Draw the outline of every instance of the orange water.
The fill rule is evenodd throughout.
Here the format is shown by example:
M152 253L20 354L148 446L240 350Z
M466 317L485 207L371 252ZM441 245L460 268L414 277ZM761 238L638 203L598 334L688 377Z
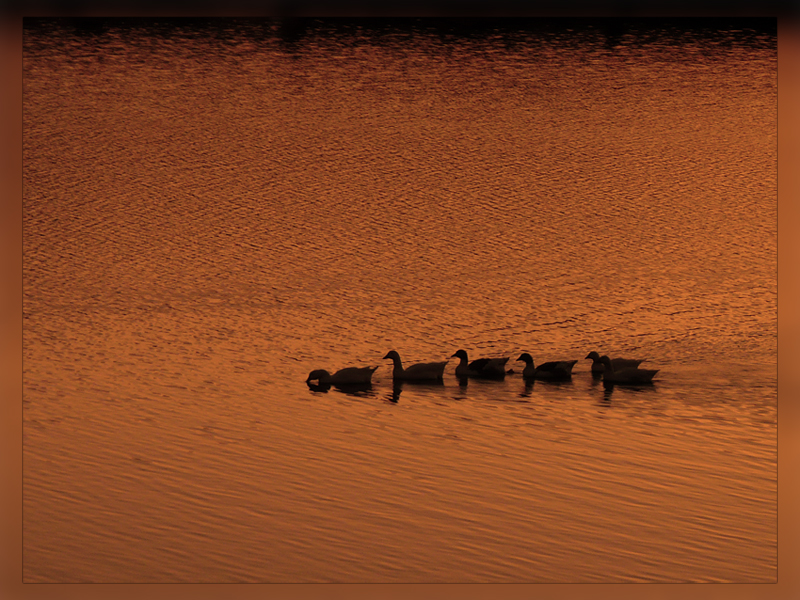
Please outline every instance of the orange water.
M182 23L131 21L78 30L68 21L27 21L24 42L24 577L26 582L462 582L775 581L777 575L776 42L772 22L746 22L474 22L470 29L429 21L225 21ZM501 382L458 383L449 364L443 385L392 387L387 350L396 349L406 362L446 360L461 347L473 357L534 355L534 360L581 359L590 351L642 358L660 371L653 387L604 389L581 360L570 383L525 385L517 372ZM312 391L303 383L309 370L379 364L372 390L353 394Z

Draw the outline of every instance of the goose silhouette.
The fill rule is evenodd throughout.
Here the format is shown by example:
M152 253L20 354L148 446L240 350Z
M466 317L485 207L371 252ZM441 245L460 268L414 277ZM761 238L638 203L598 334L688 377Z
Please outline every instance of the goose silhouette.
M469 377L489 379L502 379L506 376L505 366L509 359L508 357L502 358L481 358L469 362L467 351L460 349L450 357L456 357L461 360L455 371L456 376L460 378Z
M394 380L407 381L423 381L442 380L444 371L447 361L440 362L420 363L414 364L406 368L403 367L401 359L398 353L394 349L383 356L384 360L389 359L393 361L393 369L392 374Z
M616 358L610 359L614 369L618 370L624 368L638 368L643 360L638 359ZM598 376L603 374L605 368L601 360L599 353L595 351L591 351L584 359L592 359L591 373Z
M652 380L659 370L641 369L637 367L624 367L616 369L611 359L607 356L602 356L600 360L604 366L603 379L604 382L618 384L643 384L652 383Z
M562 361L552 361L543 363L536 367L532 357L529 353L524 353L516 360L525 362L526 365L523 370L523 378L530 379L552 381L562 381L571 379L572 369L578 360Z
M372 374L377 370L378 366L373 367L350 367L341 369L332 374L323 369L319 369L311 371L306 379L306 383L317 381L318 385L322 386L339 385L350 385L367 384L371 383Z

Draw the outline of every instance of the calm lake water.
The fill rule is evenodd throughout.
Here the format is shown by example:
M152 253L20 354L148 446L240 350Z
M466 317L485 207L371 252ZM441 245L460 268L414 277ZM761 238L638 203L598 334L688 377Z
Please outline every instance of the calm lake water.
M777 53L774 21L250 21L68 21L28 19L24 37L24 231L23 562L25 582L775 582L777 575L777 214L776 151ZM459 348L474 356L508 356L516 372L501 382L458 382L451 359L442 385L392 385L391 363L381 358L394 348L407 363L446 360ZM647 359L643 366L660 370L652 387L607 389L589 373L588 351ZM304 382L309 370L380 364L369 391L312 391ZM514 360L525 351L536 360L579 359L571 383L525 385Z

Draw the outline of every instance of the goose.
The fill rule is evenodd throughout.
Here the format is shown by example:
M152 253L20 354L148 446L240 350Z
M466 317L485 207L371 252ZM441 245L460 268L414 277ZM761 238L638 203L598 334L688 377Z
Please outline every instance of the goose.
M378 366L374 367L348 367L335 372L334 374L330 374L327 370L319 369L311 371L306 380L306 384L316 380L319 386L370 384L372 375Z
M551 380L549 381L567 380L571 379L572 369L578 360L562 361L555 361L547 362L535 367L532 356L528 353L524 353L516 360L527 363L523 370L523 378L528 379Z
M497 379L505 377L506 373L505 369L505 365L509 359L508 357L502 358L482 358L469 362L466 350L459 350L450 357L455 357L460 358L460 362L455 371L456 376L460 378L466 377L489 378Z
M603 381L608 383L629 384L635 384L652 383L652 379L659 370L640 369L637 367L624 367L616 369L611 359L607 356L602 356L600 360L604 366Z
M392 374L394 380L413 381L421 381L442 380L444 370L448 361L427 363L420 363L414 364L404 369L399 354L393 350L384 355L384 360L391 359L394 365Z
M610 359L613 366L616 370L624 368L637 368L644 361L636 359L615 358ZM605 367L601 361L600 355L595 351L591 351L584 359L592 359L593 363L591 367L591 374L600 376L604 371Z

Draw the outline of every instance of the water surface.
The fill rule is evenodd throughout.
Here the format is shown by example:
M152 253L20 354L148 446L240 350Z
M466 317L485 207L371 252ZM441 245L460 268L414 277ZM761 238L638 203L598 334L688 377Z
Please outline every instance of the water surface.
M462 23L435 21L104 21L26 20L24 43L24 580L32 582L774 582L777 576L776 39L773 21L498 21ZM582 359L590 351L642 358L660 371L652 387L606 389L580 360L571 383L526 385L517 372L501 382L457 381L451 360L442 385L393 387L386 352L395 348L407 362L445 360L462 347L473 357L533 355L535 360ZM303 383L309 370L379 364L371 391L312 391Z

